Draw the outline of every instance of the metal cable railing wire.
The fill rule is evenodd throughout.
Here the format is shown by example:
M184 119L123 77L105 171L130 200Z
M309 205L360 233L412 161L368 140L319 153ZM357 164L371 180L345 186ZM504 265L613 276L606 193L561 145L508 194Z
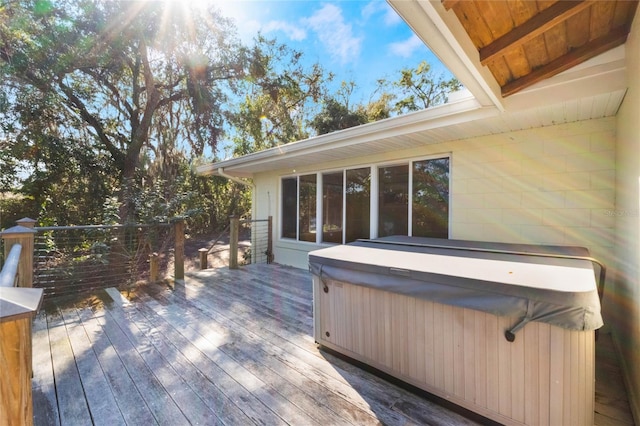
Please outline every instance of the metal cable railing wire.
M173 245L174 236L168 223L155 225L120 225L110 226L102 225L34 228L37 232L34 243L34 287L45 288L45 295L60 295L87 291L100 288L130 286L147 276L149 271L148 260L150 254L155 252L160 255L161 263L166 269L169 259L169 252Z
M245 264L252 263L270 263L271 254L269 252L269 236L270 238L269 224L269 220L250 220L248 219L240 221L241 230L244 230L245 237L240 240L250 241L250 247L246 247L246 244L239 243L240 247L244 247L243 260Z

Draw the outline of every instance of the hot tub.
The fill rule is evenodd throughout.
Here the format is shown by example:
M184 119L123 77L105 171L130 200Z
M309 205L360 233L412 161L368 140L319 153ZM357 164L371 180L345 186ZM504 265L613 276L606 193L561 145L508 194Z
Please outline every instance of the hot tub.
M484 416L505 424L551 425L566 424L593 425L595 365L594 331L603 325L593 264L587 249L578 247L541 246L403 237L390 237L374 240L365 240L310 252L309 260L314 292L314 335L318 343Z

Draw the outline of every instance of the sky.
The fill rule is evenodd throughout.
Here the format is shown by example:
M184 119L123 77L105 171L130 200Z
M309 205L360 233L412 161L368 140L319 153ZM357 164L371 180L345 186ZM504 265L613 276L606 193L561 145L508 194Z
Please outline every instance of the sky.
M357 102L367 102L375 89L378 78L397 80L403 68L414 68L425 59L437 73L448 72L385 0L351 0L329 1L294 0L225 0L215 2L225 16L234 19L242 40L248 44L259 31L264 35L303 52L309 63L319 62L326 71L332 71L336 76L335 83L338 87L341 81L355 81L361 90L350 101Z

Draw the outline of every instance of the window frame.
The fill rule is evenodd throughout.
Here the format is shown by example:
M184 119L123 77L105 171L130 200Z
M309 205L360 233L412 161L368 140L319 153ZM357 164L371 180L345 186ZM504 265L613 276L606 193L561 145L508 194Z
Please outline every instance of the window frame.
M447 184L449 188L447 202L448 207L447 230L447 238L451 238L452 197L453 165L453 157L451 152L437 154L355 165L339 168L332 168L308 172L283 175L279 176L279 191L280 195L278 205L280 215L279 224L278 240L284 242L293 242L302 244L323 245L330 246L338 244L344 244L346 237L346 229L348 225L346 221L346 201L347 170L369 169L370 174L370 200L369 204L370 238L378 238L379 204L379 168L407 165L409 169L408 178L408 197L407 234L412 237L413 231L413 187L414 163L419 162L447 158L449 163L448 178ZM300 177L311 175L316 175L316 229L322 229L324 221L323 209L324 175L342 173L342 243L336 243L322 241L323 232L316 232L316 242L300 240L299 218L300 212ZM284 179L296 178L296 184L296 238L282 237L284 219L283 213Z

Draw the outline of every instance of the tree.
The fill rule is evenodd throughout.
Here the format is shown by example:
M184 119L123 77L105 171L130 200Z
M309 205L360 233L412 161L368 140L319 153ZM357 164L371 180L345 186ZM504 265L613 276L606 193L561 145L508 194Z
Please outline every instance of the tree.
M4 126L6 140L38 141L41 146L64 136L74 145L83 140L85 148L97 157L106 156L117 173L121 221L131 220L134 211L131 189L141 177L140 168L145 149L156 158L169 155L176 144L182 144L197 155L207 146L214 148L222 132L224 103L237 81L245 76L249 62L248 53L234 37L234 27L213 9L198 10L184 2L140 2L83 0L39 1L16 0L0 5L0 64L4 78L1 83L11 107L4 110L5 124L15 117L22 119L17 126ZM19 108L26 98L40 96L43 101L39 104L47 115L70 118L70 121L55 120L55 127L40 120L40 126L34 126ZM50 174L53 170L49 167L40 171Z
M376 121L390 117L389 103L392 98L390 94L383 92L378 99L372 100L367 104L357 104L351 108L351 98L356 88L356 83L352 81L348 82L342 81L340 89L333 95L326 96L324 100L322 109L311 121L309 125L315 130L317 134L326 134L335 131L341 130Z
M399 80L391 83L391 87L397 91L400 100L395 103L393 110L400 115L411 111L417 111L441 104L446 103L448 94L461 88L460 82L456 78L445 79L443 75L436 76L431 67L426 61L422 61L415 69L407 68L400 70L401 76ZM389 83L382 81L383 85L388 85Z
M309 137L308 122L309 118L315 111L315 106L326 91L326 84L333 78L332 74L326 74L318 63L305 67L302 62L303 54L271 39L258 35L252 51L251 76L242 83L242 91L245 95L234 113L229 113L229 120L233 128L233 155L238 156L299 140Z

